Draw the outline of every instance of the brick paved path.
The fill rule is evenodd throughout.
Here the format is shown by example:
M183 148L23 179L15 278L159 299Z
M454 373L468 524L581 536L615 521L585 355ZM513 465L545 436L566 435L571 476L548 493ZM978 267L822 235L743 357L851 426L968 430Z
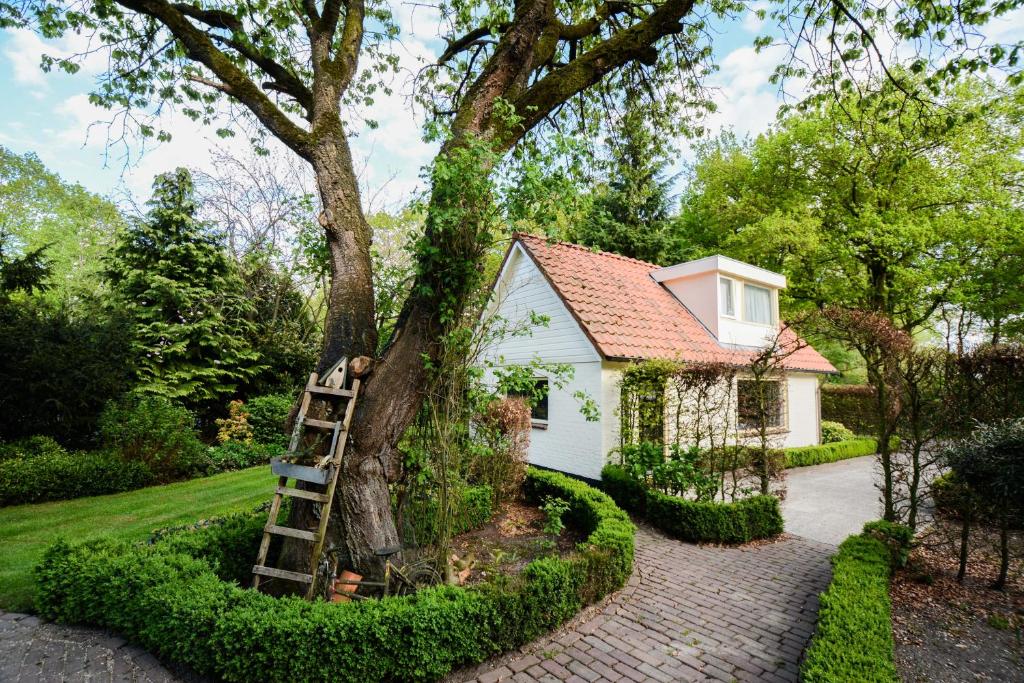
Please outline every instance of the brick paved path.
M645 526L637 532L636 567L627 587L603 603L589 608L562 629L516 652L452 674L448 681L574 681L762 681L772 683L797 680L798 660L814 628L818 594L827 586L832 545L792 537L766 545L743 548L702 547L675 541ZM35 617L0 612L0 682L124 681L161 683L179 680L150 654L100 631L40 623Z
M835 546L794 537L765 545L743 548L702 547L675 541L646 526L637 532L636 568L626 588L604 603L590 609L552 635L529 644L524 649L449 676L449 681L489 683L496 681L666 681L761 681L768 683L797 680L799 659L815 627L818 594L825 589L830 576L829 561Z
M178 680L151 655L137 647L128 644L122 639L94 629L74 628L51 624L43 624L35 617L18 614L0 612L0 683L105 682L164 683Z

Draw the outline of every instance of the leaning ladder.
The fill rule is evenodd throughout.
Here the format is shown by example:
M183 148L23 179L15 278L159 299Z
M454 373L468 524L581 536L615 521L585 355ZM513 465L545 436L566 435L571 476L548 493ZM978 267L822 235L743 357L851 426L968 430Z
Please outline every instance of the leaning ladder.
M350 387L346 388L348 361L344 358L325 374L322 383L316 373L311 374L304 391L295 421L288 451L283 457L271 459L272 471L279 476L253 573L253 588L258 589L263 576L308 584L306 599L312 599L315 589L317 567L323 551L337 481L360 386L359 378L352 378ZM308 574L265 566L273 535L302 539L312 543ZM313 501L321 505L318 528L315 532L278 525L281 502L285 496ZM330 446L324 456L313 466L300 465L291 461L299 456L306 428L328 431L332 434ZM307 417L307 412L314 398L328 402L347 401L341 419L337 421L321 420ZM286 486L289 478L326 487L323 493ZM340 408L335 406L334 415Z

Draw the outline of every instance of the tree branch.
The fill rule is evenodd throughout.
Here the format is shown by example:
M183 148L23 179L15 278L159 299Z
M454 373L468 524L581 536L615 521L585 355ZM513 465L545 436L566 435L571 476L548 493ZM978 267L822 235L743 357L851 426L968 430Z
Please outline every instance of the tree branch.
M662 37L683 31L681 19L692 10L695 0L668 0L642 21L610 37L566 65L551 72L526 90L515 102L516 110L522 118L516 131L506 131L505 145L511 145L546 116L552 108L598 82L609 72L631 61L652 64L657 58L657 49L653 46Z
M271 101L269 97L225 54L215 46L209 35L190 23L186 15L164 0L116 0L118 4L131 11L149 16L161 22L180 41L189 58L205 66L217 76L222 84L231 89L231 96L251 111L269 131L301 156L305 157L308 135Z

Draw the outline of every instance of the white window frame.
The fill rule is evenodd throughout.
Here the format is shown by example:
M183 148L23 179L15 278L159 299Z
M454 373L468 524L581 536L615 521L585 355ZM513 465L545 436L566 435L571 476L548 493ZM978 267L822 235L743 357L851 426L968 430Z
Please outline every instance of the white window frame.
M736 281L731 278L720 276L719 278L718 297L719 303L718 307L720 316L732 319L737 319L737 300ZM722 284L727 284L729 288L732 311L731 313L725 310L722 294Z

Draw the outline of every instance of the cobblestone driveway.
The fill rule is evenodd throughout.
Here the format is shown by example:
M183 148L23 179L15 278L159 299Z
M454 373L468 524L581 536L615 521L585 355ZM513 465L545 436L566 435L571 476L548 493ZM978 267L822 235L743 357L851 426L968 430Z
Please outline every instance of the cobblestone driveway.
M18 614L0 612L0 683L70 682L112 683L116 682L161 683L178 680L151 655L119 638L91 629L65 627L54 624L43 624L35 617Z
M812 633L817 611L817 596L829 583L829 560L835 546L793 537L765 545L743 548L704 547L677 542L645 526L637 532L636 569L627 587L608 601L589 610L551 636L540 639L521 650L451 676L449 681L574 681L761 681L768 683L797 680L799 658Z
M636 568L627 587L605 602L591 608L550 636L542 638L519 651L451 675L449 681L602 681L796 681L800 655L813 631L818 595L828 584L831 545L794 537L763 545L744 548L701 547L676 541L643 526L637 532ZM118 638L94 631L40 623L35 617L0 613L0 678L1 682L102 681L164 682L178 680L152 656Z

